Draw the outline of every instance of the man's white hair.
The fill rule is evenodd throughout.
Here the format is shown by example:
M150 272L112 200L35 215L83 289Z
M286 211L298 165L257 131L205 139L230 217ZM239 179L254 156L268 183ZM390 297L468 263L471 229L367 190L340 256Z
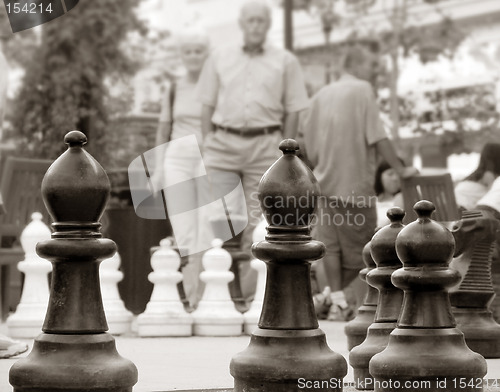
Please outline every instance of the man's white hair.
M270 4L268 0L245 0L242 5L240 9L240 18L243 16L245 11L248 7L256 5L261 6L265 9L269 18L269 20L271 20L272 14L272 9Z
M202 28L198 26L191 26L184 29L177 34L176 39L177 44L179 48L187 44L199 44L209 48L210 44L209 38L207 32Z

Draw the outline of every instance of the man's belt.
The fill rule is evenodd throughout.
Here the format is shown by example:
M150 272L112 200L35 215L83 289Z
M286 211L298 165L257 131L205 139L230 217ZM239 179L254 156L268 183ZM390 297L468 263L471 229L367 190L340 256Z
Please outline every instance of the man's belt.
M276 125L267 127L255 128L246 128L246 127L238 129L235 128L225 127L219 125L215 125L216 130L221 130L231 134L235 134L244 137L251 137L269 134L273 133L277 131L281 131L282 127L280 125Z

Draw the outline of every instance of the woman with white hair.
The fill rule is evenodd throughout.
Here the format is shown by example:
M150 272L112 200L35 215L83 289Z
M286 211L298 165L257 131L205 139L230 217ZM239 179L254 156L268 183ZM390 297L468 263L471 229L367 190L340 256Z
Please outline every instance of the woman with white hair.
M189 262L183 269L186 296L192 306L195 306L199 299L197 292L199 283L198 276L201 269L201 251L209 247L202 240L205 236L199 234L200 230L206 226L202 224L199 214L198 202L199 198L196 178L204 175L200 149L202 143L201 120L202 104L198 101L195 91L199 76L209 52L209 42L207 36L201 30L189 29L178 36L178 46L179 54L186 71L185 75L169 85L164 94L156 140L156 169L152 179L158 189L163 189L168 213L176 242L182 256L189 256ZM163 144L167 148L160 148Z

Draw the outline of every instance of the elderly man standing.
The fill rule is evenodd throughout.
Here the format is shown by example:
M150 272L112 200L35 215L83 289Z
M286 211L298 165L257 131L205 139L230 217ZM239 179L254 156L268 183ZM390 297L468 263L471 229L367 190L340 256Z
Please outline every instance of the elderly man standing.
M347 49L343 60L343 68L338 80L323 88L312 98L310 110L304 122L304 144L308 158L314 167L314 173L319 182L323 196L315 228L316 238L326 244L326 253L322 261L326 277L332 292L331 299L333 304L330 309L329 319L350 319L354 313L354 308L361 304L365 288L363 282L357 279L358 273L364 266L362 258L362 249L371 238L376 227L377 218L375 202L374 183L377 153L381 155L397 172L402 177L409 177L417 172L414 168L404 167L395 152L394 148L383 127L379 117L379 112L372 87L366 80L371 80L373 65L373 55L367 50L359 46L354 46ZM356 304L348 306L343 291L351 282L355 283Z
M248 224L243 232L242 249L249 253L252 240L252 233L261 216L260 208L256 194L259 182L263 174L277 158L281 155L277 147L282 138L294 138L297 132L299 112L308 107L308 101L305 84L299 63L295 56L286 50L275 47L265 40L271 24L271 10L264 1L248 1L241 7L239 22L243 35L243 44L226 47L215 51L206 62L198 84L198 93L203 105L202 119L203 143L203 161L208 174L212 171L236 173L240 177L246 202L246 213L248 217ZM231 213L244 214L244 208L227 205Z

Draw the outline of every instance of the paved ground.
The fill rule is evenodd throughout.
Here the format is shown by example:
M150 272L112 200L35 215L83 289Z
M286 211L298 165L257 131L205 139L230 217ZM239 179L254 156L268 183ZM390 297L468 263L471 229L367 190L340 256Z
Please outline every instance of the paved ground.
M225 338L204 338L200 337L180 338L139 338L132 336L116 337L117 349L121 355L130 359L135 363L139 371L139 380L133 392L177 391L208 388L232 388L233 380L229 372L229 364L232 356L246 348L249 342L249 336ZM346 339L343 331L344 323L334 322L321 322L321 327L326 334L330 348L348 358ZM8 381L8 371L16 359L2 359L0 363L0 392L8 392L13 390ZM500 359L488 360L488 379L500 379ZM345 381L354 380L351 367ZM0 325L0 333L6 333L5 325ZM491 391L500 392L500 388L491 389ZM351 388L346 388L344 392L348 392Z

